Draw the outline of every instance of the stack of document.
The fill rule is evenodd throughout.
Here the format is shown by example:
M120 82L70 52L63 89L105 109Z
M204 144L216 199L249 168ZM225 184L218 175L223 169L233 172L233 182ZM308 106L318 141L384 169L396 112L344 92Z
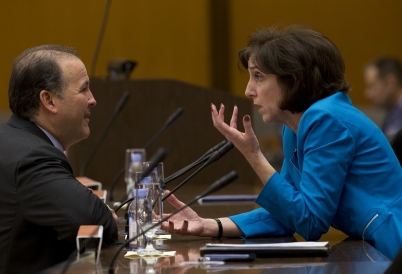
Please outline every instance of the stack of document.
M254 254L258 257L281 256L328 256L330 251L329 242L315 242L309 241L307 242L300 242L278 243L249 244L207 244L203 247L200 248L200 253L203 257L206 254L222 254L226 253L237 254L241 253Z

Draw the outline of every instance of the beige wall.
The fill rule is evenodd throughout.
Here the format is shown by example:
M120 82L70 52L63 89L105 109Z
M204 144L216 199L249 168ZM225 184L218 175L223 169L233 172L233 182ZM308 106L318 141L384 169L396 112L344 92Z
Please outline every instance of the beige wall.
M371 59L385 54L394 55L402 59L402 18L399 13L402 9L402 1L396 0L268 0L252 0L235 0L232 6L232 27L233 49L239 48L247 42L248 34L259 28L276 24L291 24L295 23L307 25L323 33L336 43L345 59L346 67L346 76L352 87L350 95L355 104L370 104L363 96L364 83L362 77L362 66ZM233 91L237 93L243 93L248 74L243 77L233 77ZM234 57L232 67L236 65Z
M203 86L209 86L209 81L208 12L209 1L199 0L140 1L130 0L114 0L111 4L108 22L95 72L97 76L106 76L108 60L116 58L127 58L137 61L138 65L131 77L138 78L171 78ZM1 48L0 87L0 109L8 109L7 92L9 75L13 59L26 48L42 44L51 43L63 44L75 47L80 53L89 73L93 53L104 13L105 0L13 0L2 6L0 10L0 31L2 38Z
M285 25L295 23L308 25L324 33L338 45L345 59L347 70L347 77L353 88L351 96L356 104L369 104L362 94L364 86L362 78L362 67L369 59L385 54L394 55L402 59L402 37L401 32L402 18L399 14L402 9L402 1L396 0L226 0L230 46L223 54L227 54L230 61L227 68L229 72L228 82L229 92L242 95L249 75L240 73L237 68L237 52L246 44L249 33L260 27L281 23ZM206 87L213 86L211 69L215 64L211 57L212 44L211 40L211 4L221 0L186 0L150 1L116 0L111 3L109 19L96 68L96 76L105 76L107 60L115 58L129 58L137 61L138 65L131 77L137 78L171 78ZM89 70L103 14L105 0L14 0L5 2L0 10L1 55L0 78L0 110L7 110L7 90L11 64L13 60L20 52L29 47L46 43L58 43L72 46L77 48Z

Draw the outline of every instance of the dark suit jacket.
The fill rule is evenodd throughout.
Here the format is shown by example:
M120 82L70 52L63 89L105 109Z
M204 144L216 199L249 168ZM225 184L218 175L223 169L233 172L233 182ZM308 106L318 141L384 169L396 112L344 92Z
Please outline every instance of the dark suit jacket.
M77 181L74 176L70 165L64 153L55 147L43 131L32 123L13 114L9 121L5 124L0 125L0 273L34 273L64 260L76 249L75 238L80 225L89 224L104 225L104 242L111 243L117 238L117 226L110 211L104 203L87 188Z
M400 130L399 130L391 142L392 147L398 159L401 166L402 166L402 129Z

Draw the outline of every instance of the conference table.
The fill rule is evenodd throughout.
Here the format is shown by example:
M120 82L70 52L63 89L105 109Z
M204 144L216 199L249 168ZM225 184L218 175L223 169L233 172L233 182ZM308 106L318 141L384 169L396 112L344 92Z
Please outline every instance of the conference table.
M363 273L367 274L372 273L383 273L391 262L374 248L361 240L346 239L340 243L332 246L330 256L318 257L271 257L257 258L251 262L226 262L220 265L212 265L197 260L200 257L199 248L208 243L234 243L238 244L292 241L292 238L253 239L252 240L228 239L218 240L176 235L170 240L165 240L164 243L170 250L176 251L175 256L171 257L150 259L146 260L142 258L130 259L124 258L125 252L121 252L115 264L115 273L225 273ZM110 263L110 259L114 254L114 248L102 251L101 257L101 265L98 270L107 271Z
M142 257L130 258L125 258L126 249L120 252L113 266L116 274L133 273L157 273L161 274L170 273L223 273L227 274L234 273L271 273L302 274L341 273L357 273L372 274L383 273L390 265L391 261L368 243L359 239L353 239L348 237L338 242L330 242L330 252L328 256L280 256L270 255L266 257L258 257L252 261L236 262L228 262L217 264L200 261L200 248L210 243L244 244L289 242L296 241L294 237L278 237L255 239L244 239L224 238L220 240L209 238L190 236L185 236L174 234L171 239L161 240L156 240L154 246L158 248L163 247L164 250L175 251L175 255L170 257L146 258ZM120 245L101 248L100 261L96 264L93 258L85 258L66 263L65 262L48 269L45 273L108 273L111 261ZM252 208L254 206L246 204L201 206L197 204L192 207L202 216L228 216L226 215L216 215L226 213L230 214ZM124 242L124 220L120 219L119 224L121 241Z

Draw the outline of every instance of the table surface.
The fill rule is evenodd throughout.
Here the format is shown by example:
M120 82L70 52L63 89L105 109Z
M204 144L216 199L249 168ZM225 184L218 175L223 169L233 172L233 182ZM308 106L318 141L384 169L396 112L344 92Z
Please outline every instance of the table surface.
M127 250L121 251L114 264L115 273L158 273L162 274L173 273L277 273L293 274L300 273L359 273L372 274L383 273L392 262L369 244L359 239L346 238L337 242L330 242L331 250L329 256L319 257L302 257L298 256L286 257L269 257L257 258L251 262L227 262L222 265L213 265L198 262L200 255L199 248L208 243L225 243L236 244L282 242L296 241L294 238L235 239L223 239L219 240L208 238L190 236L172 235L170 240L158 240L157 244L162 244L167 250L176 251L176 256L145 259L141 258L129 259L124 257ZM108 273L109 267L115 252L121 246L102 247L99 264L94 264L93 258L68 263L68 267L63 263L49 269L44 273ZM201 216L209 215L212 208L195 205L197 213L204 212ZM124 223L120 222L118 227L123 228ZM244 210L247 206L238 205ZM232 211L236 207L230 206ZM121 242L124 239L122 235Z

